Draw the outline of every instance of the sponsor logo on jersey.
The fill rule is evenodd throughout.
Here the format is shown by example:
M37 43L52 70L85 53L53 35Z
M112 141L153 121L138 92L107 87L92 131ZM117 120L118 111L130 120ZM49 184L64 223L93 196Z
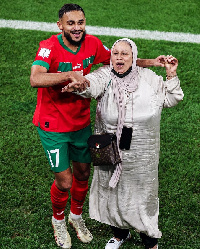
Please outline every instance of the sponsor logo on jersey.
M39 52L38 56L40 56L44 58L48 58L51 52L52 51L46 48L41 48Z
M81 67L81 64L77 63L77 65L73 67L73 69L77 69Z

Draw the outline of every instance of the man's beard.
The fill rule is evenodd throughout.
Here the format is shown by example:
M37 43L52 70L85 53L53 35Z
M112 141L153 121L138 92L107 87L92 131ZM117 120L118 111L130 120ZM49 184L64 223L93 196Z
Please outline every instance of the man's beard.
M78 41L74 41L71 37L69 33L66 33L64 30L64 36L68 41L70 44L74 46L78 46L79 47L84 40L86 35L86 31L83 31L83 33L82 38Z

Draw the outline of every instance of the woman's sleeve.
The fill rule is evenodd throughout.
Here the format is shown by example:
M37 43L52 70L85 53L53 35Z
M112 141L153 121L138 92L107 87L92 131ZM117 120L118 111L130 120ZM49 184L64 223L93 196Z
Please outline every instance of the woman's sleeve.
M147 80L149 83L153 88L156 94L159 98L163 107L172 107L176 105L183 99L184 95L182 90L180 86L180 81L178 77L177 76L169 80L164 81L162 76L160 76L156 75L156 73L149 69L145 68L139 68L139 70L144 77L143 79Z
M95 99L103 94L105 90L109 83L110 79L110 73L109 66L103 66L105 67L101 67L93 72L88 74L89 75L85 75L85 78L89 80L90 82L90 87L87 87L86 90L80 93L76 93L79 95L86 98L95 98Z
M182 90L180 86L180 81L178 77L177 76L169 80L164 81L164 88L165 92L164 107L172 107L176 105L183 99L184 95Z

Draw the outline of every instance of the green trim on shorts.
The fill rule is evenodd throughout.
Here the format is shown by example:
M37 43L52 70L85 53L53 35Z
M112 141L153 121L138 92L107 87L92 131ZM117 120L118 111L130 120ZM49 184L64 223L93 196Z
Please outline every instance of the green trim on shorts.
M43 130L38 127L37 128L41 141L50 165L52 171L57 172L62 172L70 167L70 161L74 161L82 163L91 163L90 151L87 143L88 137L92 134L91 125L77 131L60 133L56 132L48 132Z

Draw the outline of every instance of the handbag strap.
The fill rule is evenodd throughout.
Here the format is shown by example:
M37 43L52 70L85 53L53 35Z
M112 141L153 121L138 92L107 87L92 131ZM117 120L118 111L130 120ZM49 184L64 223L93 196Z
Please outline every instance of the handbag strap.
M107 88L106 86L104 92L101 97L98 98L98 101L96 109L96 114L95 123L94 130L94 134L101 134L105 133L105 128L104 130L103 123L101 117L101 105L102 101L101 103L102 98L107 90L111 84L111 80L110 80L107 86Z

